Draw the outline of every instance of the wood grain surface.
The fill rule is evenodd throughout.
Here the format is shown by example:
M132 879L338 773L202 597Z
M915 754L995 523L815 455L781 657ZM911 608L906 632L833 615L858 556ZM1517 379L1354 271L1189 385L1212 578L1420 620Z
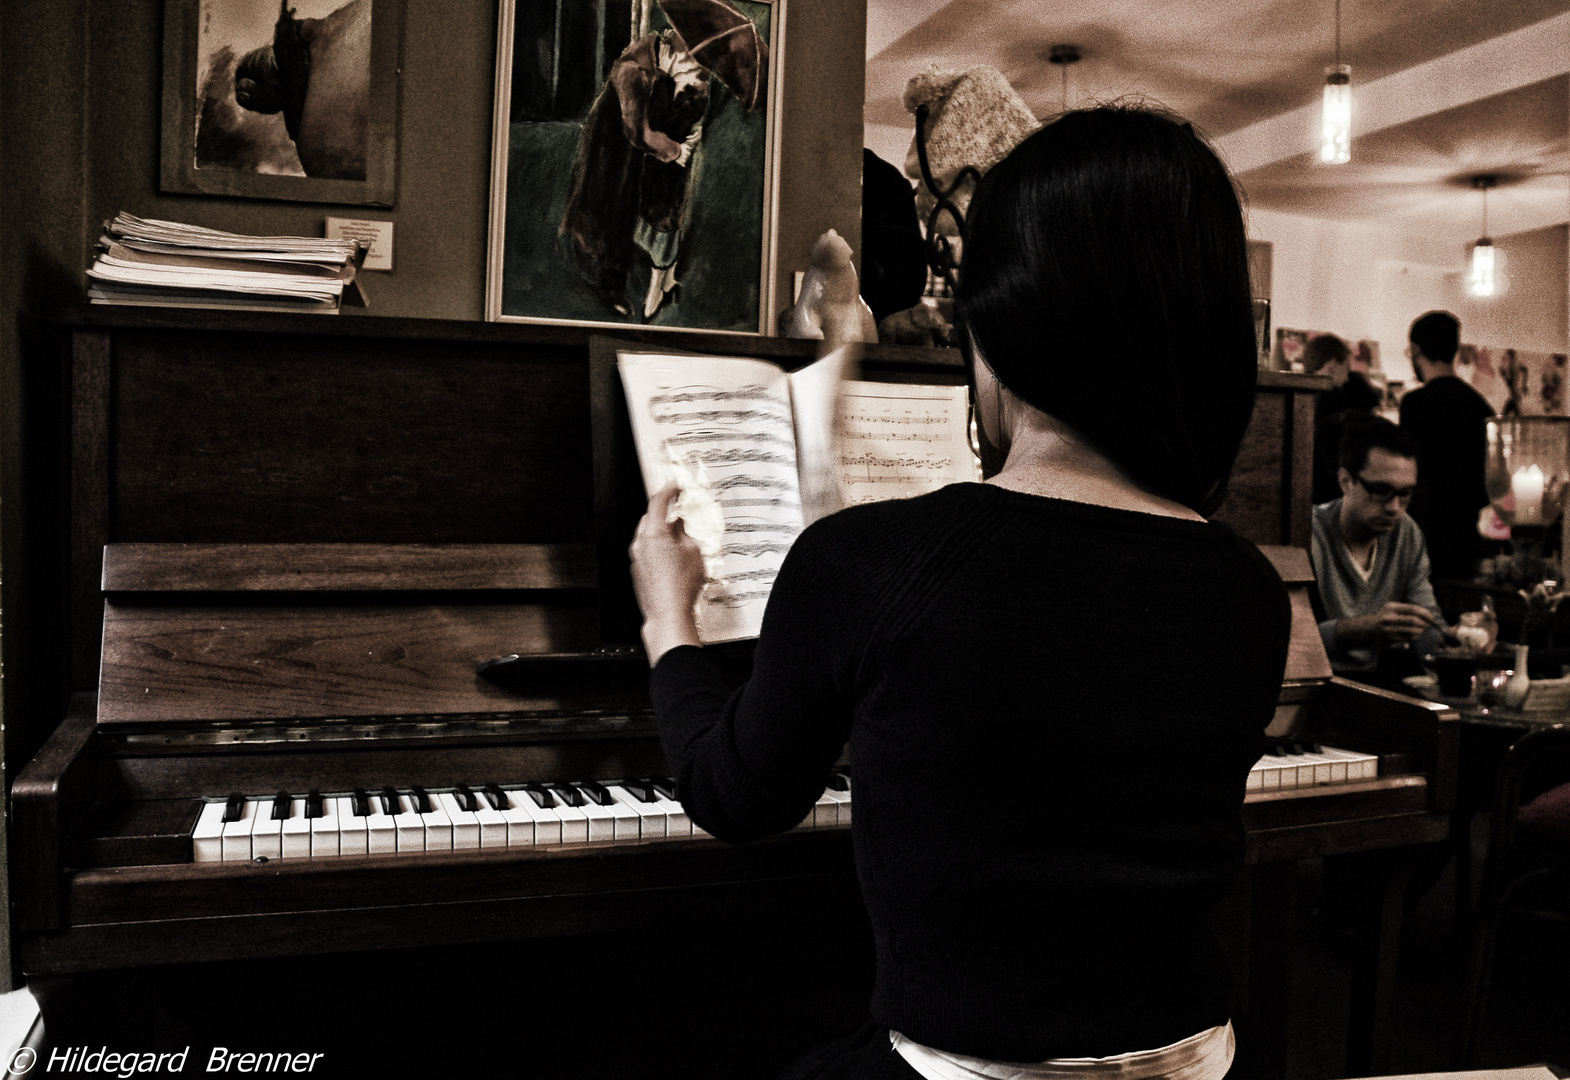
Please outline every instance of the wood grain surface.
M564 699L503 689L480 678L475 670L479 661L508 653L588 650L594 648L597 618L592 607L554 608L522 604L342 606L137 606L107 601L104 606L104 646L98 710L100 723L137 723L258 720L494 712L563 707Z
M110 544L104 548L103 590L153 592L503 590L593 589L595 585L594 548L587 544L509 544L429 545L407 544Z

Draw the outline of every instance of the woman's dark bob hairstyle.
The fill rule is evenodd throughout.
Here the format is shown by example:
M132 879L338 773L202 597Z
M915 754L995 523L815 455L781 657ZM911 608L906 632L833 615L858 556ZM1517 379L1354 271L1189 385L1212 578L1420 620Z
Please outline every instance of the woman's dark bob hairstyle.
M1007 389L1029 404L1077 429L1146 489L1208 515L1220 504L1253 404L1257 361L1245 234L1237 191L1217 155L1180 119L1145 108L1106 106L1065 114L1027 139L982 179L970 205L955 312L969 363L982 359Z

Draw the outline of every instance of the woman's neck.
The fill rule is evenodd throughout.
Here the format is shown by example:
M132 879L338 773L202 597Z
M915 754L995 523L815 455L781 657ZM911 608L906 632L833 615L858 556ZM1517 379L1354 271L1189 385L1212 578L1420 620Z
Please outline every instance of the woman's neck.
M1020 492L1119 509L1200 521L1205 518L1188 507L1144 490L1073 428L1028 406L1018 405L1009 411L1009 448L1003 468L988 483Z

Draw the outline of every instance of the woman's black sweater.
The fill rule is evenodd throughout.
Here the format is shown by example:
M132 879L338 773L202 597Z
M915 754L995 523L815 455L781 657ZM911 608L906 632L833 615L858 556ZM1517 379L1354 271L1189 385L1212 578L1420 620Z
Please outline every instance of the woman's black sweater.
M1267 559L1223 526L1032 496L988 485L957 484L923 497L847 509L806 529L789 554L773 587L749 683L731 696L710 656L695 646L671 649L652 671L652 693L664 748L690 816L718 837L739 843L794 827L808 813L848 738L853 769L853 846L878 951L873 1019L929 1047L1008 1062L1116 1054L1163 1046L1228 1020L1231 972L1213 931L1214 908L1243 865L1241 807L1247 770L1260 755L1283 675L1289 628L1288 598Z

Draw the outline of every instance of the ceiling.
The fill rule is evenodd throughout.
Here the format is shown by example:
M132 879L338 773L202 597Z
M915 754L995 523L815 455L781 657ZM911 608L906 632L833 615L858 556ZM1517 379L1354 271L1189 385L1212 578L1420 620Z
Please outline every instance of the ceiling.
M868 49L865 117L867 145L890 161L903 162L913 126L899 99L909 76L931 65L958 70L986 63L1001 69L1038 117L1058 112L1065 101L1063 71L1044 60L1053 44L1075 44L1084 58L1068 70L1068 105L1133 95L1153 99L1196 122L1233 166L1253 207L1322 218L1367 220L1446 239L1476 238L1482 202L1468 182L1477 172L1500 174L1503 186L1490 195L1490 231L1497 236L1564 223L1570 211L1570 0L1342 0L1342 61L1352 66L1355 109L1353 163L1322 167L1312 160L1313 126L1325 66L1334 60L1334 4L1329 0L1166 0L1055 0L868 0Z

